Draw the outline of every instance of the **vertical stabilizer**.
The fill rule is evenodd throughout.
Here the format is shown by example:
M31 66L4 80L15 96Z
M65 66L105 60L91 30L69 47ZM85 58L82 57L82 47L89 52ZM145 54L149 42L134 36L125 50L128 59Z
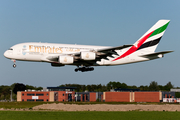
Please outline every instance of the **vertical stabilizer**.
M134 43L132 47L131 47L123 54L117 58L112 61L114 61L118 60L127 56L137 51L141 51L141 50L147 54L150 53L154 53L155 49L157 48L158 44L164 33L170 21L171 20L159 20L156 24L149 29L139 40Z
M160 40L162 37L170 21L171 20L160 20L146 32L134 45L134 46L139 49L136 50L140 50L143 49L150 52L154 52L157 47L159 42L160 42Z

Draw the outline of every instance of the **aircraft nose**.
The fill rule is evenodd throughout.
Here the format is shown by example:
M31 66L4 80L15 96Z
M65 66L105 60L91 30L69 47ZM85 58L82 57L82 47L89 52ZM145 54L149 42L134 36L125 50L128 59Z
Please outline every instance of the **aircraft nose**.
M4 52L4 57L7 57L7 51Z
M4 57L9 58L9 56L8 51L5 51L4 53Z

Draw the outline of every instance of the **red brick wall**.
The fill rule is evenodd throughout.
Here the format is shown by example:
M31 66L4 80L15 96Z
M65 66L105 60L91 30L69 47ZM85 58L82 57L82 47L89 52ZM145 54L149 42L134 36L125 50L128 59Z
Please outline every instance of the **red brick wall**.
M26 95L29 94L35 94L33 96L38 96L38 99L44 99L42 100L47 101L48 100L49 102L49 92L44 92L32 91L29 91L25 92L21 92L21 101L24 101L22 100L27 101L27 99L32 99L32 96L28 96ZM36 94L45 94L43 96L39 96ZM36 101L36 99L33 100Z
M68 96L67 95L65 91L57 91L58 93L58 101L64 101L62 100L66 101Z
M159 92L134 92L135 97L134 95L135 101L136 102L159 102L160 101L159 98Z
M29 94L35 94L33 96L38 96L38 99L44 99L42 100L47 101L48 100L49 102L49 90L48 92L44 92L38 91L40 92L36 91L27 91L25 92L21 92L21 101L24 101L22 100L27 101L27 99L32 99L32 96L28 96L26 95ZM73 91L68 91L66 94L66 91L55 91L53 92L58 92L58 101L64 101L62 100L67 101L68 99L68 94L72 94L72 99L76 98L75 97L75 92ZM39 96L36 94L45 94L43 96ZM36 99L33 100L36 101Z
M87 96L88 95L84 94L84 99L85 103L87 100Z
M67 91L69 92L63 91L58 91L58 101L64 101L62 100L67 101L68 101L68 94L71 94L72 98L72 100L75 99L75 92L73 91ZM63 95L64 93L64 97Z
M96 100L96 93L90 93L90 95L89 93L90 97L89 101L91 102L95 102Z
M105 102L130 102L130 92L105 92Z
M83 102L83 94L81 94L81 102Z

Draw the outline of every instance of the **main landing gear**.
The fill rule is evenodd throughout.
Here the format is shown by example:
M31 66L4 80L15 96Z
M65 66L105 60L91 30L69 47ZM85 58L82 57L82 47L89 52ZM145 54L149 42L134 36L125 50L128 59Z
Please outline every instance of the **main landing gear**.
M11 60L14 62L13 66L14 68L18 65L16 65L16 60Z
M92 67L79 67L75 69L75 72L81 71L82 72L93 71L95 69Z

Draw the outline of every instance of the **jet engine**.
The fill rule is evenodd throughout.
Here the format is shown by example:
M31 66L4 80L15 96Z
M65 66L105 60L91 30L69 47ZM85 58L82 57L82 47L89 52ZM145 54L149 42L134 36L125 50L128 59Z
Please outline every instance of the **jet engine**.
M86 60L95 60L96 56L96 53L92 52L81 52L81 57L80 55L81 59Z
M59 60L58 58L59 63L66 64L72 64L74 62L74 58L71 56L59 56Z

